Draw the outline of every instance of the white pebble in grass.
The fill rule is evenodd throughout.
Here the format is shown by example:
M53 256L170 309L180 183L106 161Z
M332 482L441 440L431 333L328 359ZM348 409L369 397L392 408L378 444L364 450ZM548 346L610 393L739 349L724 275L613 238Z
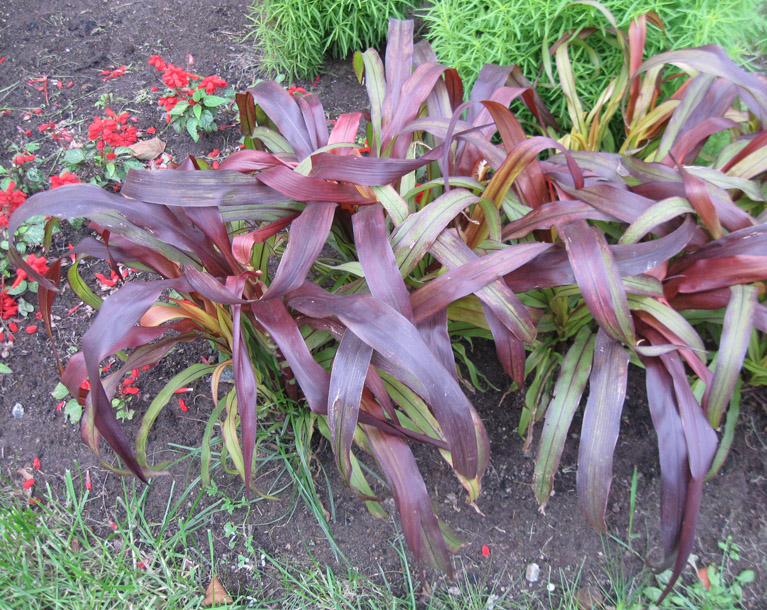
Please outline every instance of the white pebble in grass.
M534 583L538 581L540 576L540 566L536 563L531 563L527 565L525 575L526 580L530 583Z
M548 583L547 586L547 590L549 593L553 593L555 591L556 587L553 583Z
M24 407L20 404L22 403L16 402L12 408L11 414L14 419L19 419L23 418L24 414Z

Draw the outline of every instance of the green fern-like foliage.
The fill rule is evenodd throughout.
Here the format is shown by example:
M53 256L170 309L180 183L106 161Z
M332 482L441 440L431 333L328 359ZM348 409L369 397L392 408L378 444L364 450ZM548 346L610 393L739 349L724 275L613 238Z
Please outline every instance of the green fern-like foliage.
M611 77L618 74L624 57L608 29L610 25L594 3L569 3L565 0L437 0L422 14L427 30L425 34L442 63L458 69L468 90L484 64L517 64L531 81L539 77L538 89L556 117L566 116L561 91L542 71L544 42L549 48L566 32L595 27L600 30L577 43L571 55L578 93L589 107L608 85ZM665 50L694 47L713 43L721 45L731 57L744 61L751 53L767 50L767 21L759 0L634 0L630 3L620 0L604 0L600 3L614 15L619 27L625 31L634 18L648 12L655 12L663 21L665 32L653 27L648 29L646 57Z
M309 79L317 75L324 57L343 58L358 50L379 46L386 39L389 18L406 18L418 4L415 0L265 0L254 4L250 16L252 30L247 36L255 41L261 55L261 66L269 77L284 75L290 80L297 78Z

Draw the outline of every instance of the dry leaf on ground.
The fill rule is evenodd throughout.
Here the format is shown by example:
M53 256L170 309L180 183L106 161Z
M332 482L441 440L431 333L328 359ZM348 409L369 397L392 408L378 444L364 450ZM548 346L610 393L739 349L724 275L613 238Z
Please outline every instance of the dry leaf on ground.
M131 154L138 159L143 160L151 160L156 158L164 152L166 146L165 142L156 137L149 140L145 140L134 143L128 147L132 152Z
M706 590L710 590L711 586L707 567L702 567L697 570L697 574L702 585Z
M233 600L228 595L222 584L218 578L214 576L211 581L206 591L205 599L202 602L202 606L208 607L218 605L233 603Z

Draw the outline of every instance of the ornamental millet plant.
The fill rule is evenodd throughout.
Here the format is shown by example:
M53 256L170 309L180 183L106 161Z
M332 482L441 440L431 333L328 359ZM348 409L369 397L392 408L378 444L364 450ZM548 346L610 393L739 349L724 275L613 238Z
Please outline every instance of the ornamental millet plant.
M731 428L729 403L753 328L767 333L767 313L760 286L767 277L767 230L763 190L766 167L767 87L712 46L667 53L643 60L643 19L630 29L620 104L588 113L590 125L625 107L625 153L568 149L564 143L601 145L598 127L553 137L528 136L508 106L517 98L533 113L541 133L558 134L558 125L525 77L514 66L484 66L466 102L458 73L437 63L427 43L412 44L413 23L392 21L385 61L372 49L355 57L354 66L369 91L368 157L355 144L363 113L341 114L330 132L318 97L290 94L276 82L262 82L237 97L245 149L232 154L213 172L193 157L174 170L130 172L119 196L79 184L33 196L12 218L11 230L36 214L88 217L101 240L83 240L73 252L156 272L163 280L127 282L105 300L79 351L62 370L62 380L75 397L84 379L90 380L82 437L98 453L102 435L133 473L144 479L157 473L147 461L146 438L154 419L176 389L209 374L215 401L209 430L220 418L227 451L250 489L257 413L282 384L295 379L309 408L305 421L329 440L342 478L376 516L384 511L356 456L371 455L391 489L408 544L418 559L450 573L450 556L462 544L436 514L410 445L416 443L437 449L475 502L489 457L488 438L481 420L460 387L451 340L457 324L492 337L504 371L527 396L519 431L536 450L533 490L542 508L548 502L575 411L583 409L577 477L579 508L597 529L603 530L630 361L644 368L650 412L659 440L663 566L673 566L672 586L692 550L706 473L726 456L729 435L716 436L724 413ZM159 359L175 344L198 336L209 338L224 356L218 365L194 364L173 379L148 410L133 451L109 403L127 370ZM709 308L722 329L715 363L685 311ZM40 303L47 320L58 285L61 265L54 263L43 278L10 249L12 257L40 282ZM730 138L709 168L695 164L714 132ZM122 368L102 378L99 365L105 357L134 347ZM682 70L675 93L667 100L659 87L668 66ZM219 377L225 367L232 367L236 386L219 401ZM562 81L568 81L567 63L561 58ZM170 289L182 296L159 300ZM70 279L80 285L76 262ZM334 254L317 260L327 246Z

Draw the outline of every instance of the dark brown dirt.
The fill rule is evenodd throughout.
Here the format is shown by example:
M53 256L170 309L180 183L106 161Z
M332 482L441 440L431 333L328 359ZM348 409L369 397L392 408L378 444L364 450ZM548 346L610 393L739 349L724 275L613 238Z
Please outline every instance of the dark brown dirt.
M112 93L119 108L130 108L141 128L162 126L162 114L145 94L160 81L155 70L146 63L149 56L160 52L166 60L184 66L188 53L194 56L197 71L219 74L241 90L258 77L256 54L240 41L245 33L248 2L241 0L166 2L49 1L5 0L0 22L0 108L9 110L0 116L0 165L10 167L13 143L23 149L29 140L22 132L29 128L42 145L42 156L50 156L58 145L35 130L39 123L68 120L80 134L95 113L94 104L103 93ZM605 586L600 537L580 518L575 500L576 433L568 441L546 514L540 514L531 490L532 458L522 452L523 442L516 433L520 403L518 394L501 399L507 384L489 345L478 344L473 354L481 371L501 390L473 394L473 400L491 435L492 458L476 508L463 503L461 488L437 453L419 449L417 456L438 513L468 542L456 560L471 580L494 582L515 596L521 587L545 599L547 581L560 582L560 572L572 578L583 565L586 582ZM44 468L37 480L62 493L61 474L69 468L91 473L94 501L88 503L88 517L98 528L125 516L118 499L124 493L123 482L105 469L80 441L77 427L67 422L50 393L58 382L50 345L42 330L30 335L20 331L3 348L3 361L14 373L0 376L0 475L20 486L17 470L39 457ZM702 565L720 561L717 543L730 535L743 550L733 572L750 567L757 571L756 583L747 588L748 608L761 608L767 593L767 468L767 393L748 389L731 455L720 476L706 486L696 552ZM238 555L247 552L241 538L231 548L223 526L228 521L252 525L253 547L276 557L306 558L309 551L322 563L336 564L327 541L293 484L277 494L279 501L256 499L247 506L240 481L217 469L214 476L219 492L203 495L198 510L228 495L236 500L231 515L216 512L195 544L207 550L206 528L212 532L218 572L228 590L252 595L255 589L276 586L268 573L236 568ZM632 473L636 467L640 483L633 530L643 535L633 546L643 551L657 542L658 464L655 434L647 411L640 374L634 371L618 445L608 518L611 532L625 541L630 513L629 492ZM381 568L395 582L401 563L391 542L397 538L397 524L375 520L341 483L326 443L315 441L311 468L337 544L355 568L375 579ZM179 446L198 448L212 405L209 385L200 380L189 397L190 412L182 413L174 402L163 411L150 437L149 453L156 462L185 454ZM316 87L330 119L342 112L365 107L366 97L347 62L330 63ZM142 374L137 385L141 390L134 420L125 426L134 437L142 411L171 375L210 352L203 343L180 347L162 364ZM170 468L171 475L153 480L145 507L149 521L161 520L173 483L176 493L193 484L201 469L197 453ZM75 349L93 314L85 306L68 313L79 301L66 289L54 308L56 346L64 358ZM162 135L175 158L236 146L238 134L234 127L203 138L199 144L169 131ZM264 466L257 482L263 491L291 482L271 461ZM51 88L48 101L26 81L44 76L74 82L72 89ZM533 561L541 565L543 579L535 585L521 584L526 564ZM54 237L54 251L61 253L79 234L69 231ZM99 71L129 65L126 75L104 83ZM635 573L641 566L637 558L625 555L612 547ZM276 437L262 447L261 457L273 455L279 441ZM19 401L25 409L22 419L11 418L11 408ZM44 112L24 122L24 113L40 107ZM4 329L13 321L24 327L29 320L3 320ZM482 545L491 548L491 558L482 557ZM375 490L388 498L382 485Z

